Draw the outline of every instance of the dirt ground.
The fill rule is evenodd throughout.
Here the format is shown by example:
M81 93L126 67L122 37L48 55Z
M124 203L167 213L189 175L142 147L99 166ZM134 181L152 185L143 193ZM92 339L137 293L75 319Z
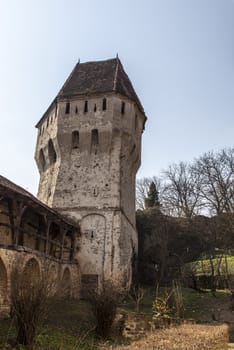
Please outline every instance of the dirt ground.
M108 345L100 347L100 350L109 350L113 349L117 350L135 350L139 349L144 350L223 350L228 349L229 335L229 329L228 325L224 324L222 325L182 325L177 327L173 327L168 329L158 330L147 334L147 336L139 340L132 343L128 346L121 346L114 348Z

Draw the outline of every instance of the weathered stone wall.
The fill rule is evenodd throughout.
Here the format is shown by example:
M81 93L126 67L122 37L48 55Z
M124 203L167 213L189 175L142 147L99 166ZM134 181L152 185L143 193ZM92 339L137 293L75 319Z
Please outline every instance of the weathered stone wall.
M39 199L60 212L80 222L81 226L81 249L77 256L79 260L82 274L87 275L98 275L98 283L100 287L104 279L110 279L122 285L129 285L131 278L131 261L133 250L137 253L137 238L135 226L135 175L140 164L141 152L141 137L145 117L134 102L124 97L111 93L104 96L78 97L57 101L57 106L48 111L47 115L40 126L35 157L39 167L41 176L38 193ZM56 153L56 161L52 162L49 153L49 143L51 139ZM44 155L44 162L40 156L42 151ZM103 109L104 98L107 103Z
M33 253L26 249L20 249L16 250L12 249L6 249L0 248L0 316L6 315L10 310L11 274L16 267L21 269L21 271L26 271L25 269L29 266L33 266L29 274L34 278L38 270L41 274L43 271L47 273L49 278L51 277L53 281L54 291L57 294L61 297L70 297L79 298L80 294L80 272L79 265L74 263L72 264L67 264L50 260L39 254Z
M64 221L60 215L52 212L32 199L22 195L5 187L0 187L0 316L9 312L10 302L11 275L15 266L23 270L29 260L33 261L38 267L38 271L46 270L49 276L53 276L56 293L61 296L74 297L78 298L80 295L80 268L75 256L78 245L78 228ZM30 273L30 279L35 275L33 269Z

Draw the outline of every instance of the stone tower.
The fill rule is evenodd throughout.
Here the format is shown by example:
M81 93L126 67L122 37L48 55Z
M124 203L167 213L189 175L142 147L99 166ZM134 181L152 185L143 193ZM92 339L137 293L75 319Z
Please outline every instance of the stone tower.
M80 265L83 288L89 288L90 284L101 286L104 280L111 280L123 286L129 286L131 279L131 268L133 255L137 252L137 236L135 224L135 176L141 160L141 137L146 119L143 108L119 59L115 58L105 61L78 63L75 67L62 88L37 125L38 135L35 157L40 173L40 179L38 195L39 199L62 214L79 222L81 229L80 249L76 253Z

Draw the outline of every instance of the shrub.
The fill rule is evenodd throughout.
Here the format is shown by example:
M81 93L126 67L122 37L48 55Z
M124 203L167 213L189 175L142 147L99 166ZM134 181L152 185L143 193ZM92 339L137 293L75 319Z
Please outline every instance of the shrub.
M158 318L164 319L168 319L175 316L178 318L183 318L184 316L184 307L182 294L180 285L176 281L172 281L172 286L169 290L165 289L162 295L159 295L159 289L157 286L156 293L156 297L153 303L152 309L155 317Z
M134 284L136 285L132 285L131 290L130 288L129 294L130 298L134 301L135 305L135 311L138 313L140 310L140 306L144 297L145 293L145 289L138 284Z
M172 298L172 291L168 292L170 291L165 290L162 296L159 296L158 289L157 290L156 297L153 303L152 310L153 308L154 317L162 319L170 318L172 315L172 308L170 299Z
M113 323L116 317L118 303L120 299L121 294L110 281L104 283L102 290L90 292L88 298L89 304L90 302L92 312L96 321L96 331L97 335L103 338L107 338L110 334Z
M40 276L30 275L30 268L27 272L18 267L15 267L12 272L11 279L11 314L15 322L17 333L17 343L23 345L27 346L28 349L32 349L38 328L47 315L49 298L51 295L51 285L49 277L46 273L42 273Z

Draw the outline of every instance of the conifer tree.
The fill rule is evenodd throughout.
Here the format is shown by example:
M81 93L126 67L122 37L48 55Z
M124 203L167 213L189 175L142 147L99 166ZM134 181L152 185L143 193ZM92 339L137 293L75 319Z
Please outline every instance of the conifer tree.
M159 209L160 205L158 191L157 191L155 183L152 181L149 187L149 189L147 193L147 197L145 199L145 208L158 207Z

